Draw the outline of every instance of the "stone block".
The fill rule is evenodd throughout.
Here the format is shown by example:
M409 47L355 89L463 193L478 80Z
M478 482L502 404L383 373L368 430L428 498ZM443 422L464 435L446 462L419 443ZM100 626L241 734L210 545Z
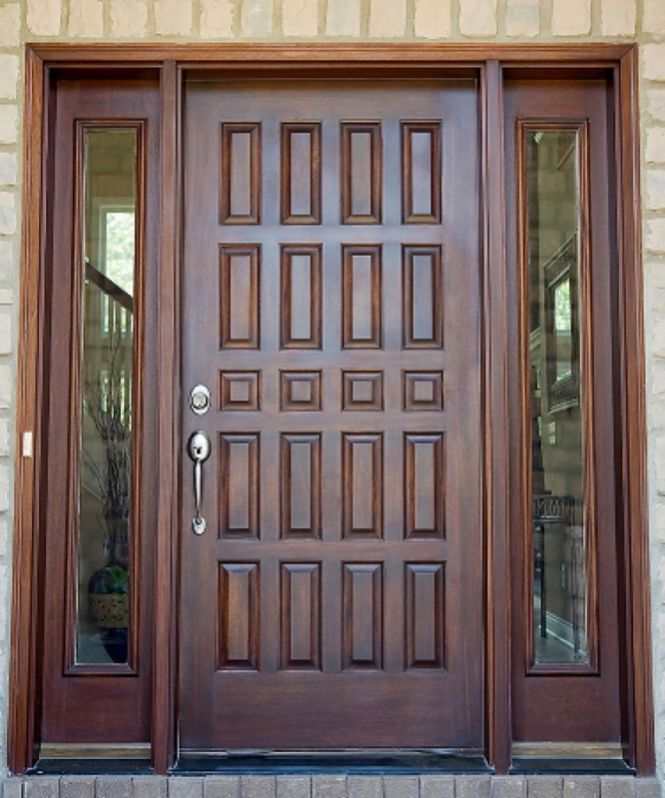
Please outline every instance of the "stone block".
M536 0L508 0L508 4L506 8L505 21L506 35L513 37L533 37L538 35L540 31L540 3Z
M460 0L459 21L460 32L465 36L494 36L497 32L497 0Z
M346 776L342 775L316 775L312 777L312 798L345 798L346 794Z
M601 798L633 798L634 794L634 786L635 780L633 777L617 776L608 776L600 778L601 786Z
M642 23L642 31L645 33L659 35L665 35L665 3L661 0L643 0Z
M61 22L62 4L61 0L27 0L27 7L26 18L28 27L31 33L40 36L57 36L61 30Z
M271 33L272 29L273 0L246 0L242 3L241 10L241 32L243 37L259 38L266 37Z
M406 0L370 0L369 32L371 37L386 38L403 37L406 32Z
M415 0L414 19L414 32L417 37L432 39L448 38L451 34L451 0Z
M0 191L0 234L12 234L16 231L17 221L15 196L13 192L5 191Z
M661 787L658 780L654 778L638 778L635 782L635 798L661 798Z
M67 23L67 31L69 35L78 38L94 38L103 36L103 6L101 0L70 0L69 5L69 11Z
M24 798L59 798L60 779L56 777L34 777L25 780L23 792ZM2 483L6 481L6 475L3 480L3 469L0 469L0 494L3 489Z
M654 119L665 122L665 88L659 87L652 87L643 92L643 107Z
M459 777L455 779L455 798L489 798L491 785L491 780L489 776L473 776L469 775Z
M491 790L491 798L526 798L527 794L527 785L526 778L521 776L497 776L492 779Z
M190 35L192 30L192 0L155 0L154 6L155 22L155 30L158 35Z
M203 789L204 779L196 777L171 777L168 781L168 794L169 798L203 798Z
M145 0L111 0L110 7L111 35L118 38L141 38L146 36L148 11Z
M360 35L361 4L360 0L328 0L326 15L326 33L328 36L351 37L356 37Z
M455 794L455 780L453 776L435 775L420 776L420 798L454 798Z
M665 254L665 219L651 219L647 222L646 245L648 250L655 253Z
M0 7L0 46L5 47L16 47L20 45L20 7L18 3L8 3Z
M598 777L590 777L577 776L564 778L563 789L563 798L599 798L600 794L600 781Z
M134 798L167 798L168 790L168 781L166 777L150 776L144 777L134 777L132 781L133 783L133 792Z
M533 776L527 778L527 792L528 798L561 798L563 794L563 778L556 776Z
M10 354L12 350L12 331L11 317L9 313L3 312L0 315L0 355Z
M567 36L588 35L591 31L591 0L553 0L552 9L552 33L556 36Z
M384 798L419 798L419 781L417 776L388 776L383 778L383 788Z
M600 4L601 18L601 30L603 35L608 36L631 36L635 34L637 10L636 7L636 0L605 0Z
M285 36L304 37L308 37L315 38L318 32L318 22L319 12L317 0L282 0L282 31Z
M10 534L10 527L6 518L0 519L0 556L10 561L11 557ZM6 798L23 798L22 793L22 780L18 778L10 778L5 783L10 791L9 794L5 793Z
M0 143L14 143L17 141L18 121L18 108L14 105L0 105Z
M642 77L649 80L665 80L665 43L650 43L645 45L641 48L642 58Z
M60 798L94 798L95 790L95 777L91 776L65 776L61 778L60 787ZM0 440L2 435L0 433Z
M5 364L0 364L0 409L7 409L11 408L13 389L13 368ZM50 796L34 796L31 798L53 798ZM31 779L31 781L35 781L35 779Z
M308 776L283 775L276 778L276 798L310 798L311 792L311 778Z
M0 152L0 184L5 185L16 185L18 174L18 158L16 153Z
M237 776L213 776L207 777L204 781L204 798L239 798L240 792L240 778Z
M20 778L10 778L5 781L0 783L3 787L3 791L2 794L3 798L22 798L23 794L23 780Z
M0 97L6 99L15 99L17 95L17 87L19 75L19 56L11 54L0 54Z
M274 798L275 794L275 778L270 776L249 776L241 776L240 789L241 798Z
M652 163L665 163L665 127L653 127L646 130L646 136L645 157L647 162Z
M131 777L121 776L100 776L96 778L95 787L95 792L96 798L132 798L132 781Z
M205 39L218 38L229 38L233 36L233 0L201 0L200 13L200 29L201 37Z
M5 279L13 272L13 242L9 239L0 239L0 279Z
M382 798L383 790L382 778L378 776L351 775L347 777L347 794L348 798Z
M661 210L665 209L665 170L648 170L646 174L646 207L652 210Z

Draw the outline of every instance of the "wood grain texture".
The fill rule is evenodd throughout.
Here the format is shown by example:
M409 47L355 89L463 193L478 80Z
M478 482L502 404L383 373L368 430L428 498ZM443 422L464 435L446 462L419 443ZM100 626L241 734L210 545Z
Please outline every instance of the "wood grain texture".
M480 435L479 195L468 187L479 185L479 160L458 154L478 151L477 95L472 81L401 83L265 80L193 81L185 84L185 260L199 263L197 272L184 272L183 384L207 383L210 376L261 373L259 402L232 410L226 399L199 418L184 410L186 434L198 426L213 440L213 456L204 467L203 511L212 534L182 537L182 616L197 621L183 630L180 661L182 701L181 739L184 749L230 747L309 748L482 745L482 611L481 594ZM220 178L208 166L221 124L245 120L262 124L262 222L219 226L214 203ZM444 240L442 223L403 224L400 175L401 119L429 118L433 112L452 119L442 149L442 217L455 235ZM226 622L214 602L216 564L251 564L260 566L258 666L251 670L244 652L236 656L237 666L218 669L214 642ZM260 248L262 263L257 276L259 345L219 347L208 321L232 315L234 303L200 287L216 284L215 254L221 248ZM307 203L284 210L285 128L293 140L293 119L314 120L321 129L321 220L294 219ZM403 246L424 260L414 265L413 339L425 345L403 350ZM407 562L422 565L408 606L424 608L416 628L407 619ZM184 530L191 526L192 496L185 487L181 522ZM340 166L340 134L349 125L348 162ZM443 464L443 440L454 467L454 488ZM341 201L346 183L353 222L344 220ZM456 299L449 298L440 261L445 243L447 278ZM182 464L182 486L191 485L191 462ZM445 561L447 590L445 608L439 571ZM409 405L405 408L405 371L412 374ZM443 496L453 533L444 537ZM248 384L236 386L238 402L248 401ZM307 163L296 179L301 193L310 168ZM414 177L431 191L431 179L416 170ZM444 324L450 332L450 347L441 348ZM444 370L450 394L442 409ZM381 196L372 174L382 168ZM246 306L247 280L237 305ZM448 629L443 667L443 629ZM407 505L413 529L407 535Z

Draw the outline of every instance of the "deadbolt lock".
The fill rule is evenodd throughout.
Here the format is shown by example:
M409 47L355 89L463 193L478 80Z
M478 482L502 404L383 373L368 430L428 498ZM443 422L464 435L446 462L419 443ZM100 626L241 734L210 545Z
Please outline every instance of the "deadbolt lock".
M208 389L205 385L199 384L192 389L190 393L190 407L193 412L198 415L202 415L206 413L210 406L210 393Z

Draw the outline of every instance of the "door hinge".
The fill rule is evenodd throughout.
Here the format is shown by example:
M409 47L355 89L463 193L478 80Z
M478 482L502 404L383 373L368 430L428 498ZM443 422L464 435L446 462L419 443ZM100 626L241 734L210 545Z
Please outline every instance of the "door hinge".
M33 431L27 431L23 432L22 439L22 456L25 458L33 458Z

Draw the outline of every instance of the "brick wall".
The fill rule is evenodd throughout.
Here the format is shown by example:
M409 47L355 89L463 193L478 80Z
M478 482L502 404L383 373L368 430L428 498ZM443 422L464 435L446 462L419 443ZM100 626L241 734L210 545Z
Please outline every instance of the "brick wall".
M15 448L14 429L19 227L22 51L23 42L39 40L100 41L128 40L153 41L325 39L483 41L587 41L638 40L641 45L642 152L643 156L645 299L647 334L651 543L653 583L654 649L657 738L660 776L665 778L665 0L22 0L15 2L0 1L0 779L6 758L7 648L9 617L11 545L11 478Z

